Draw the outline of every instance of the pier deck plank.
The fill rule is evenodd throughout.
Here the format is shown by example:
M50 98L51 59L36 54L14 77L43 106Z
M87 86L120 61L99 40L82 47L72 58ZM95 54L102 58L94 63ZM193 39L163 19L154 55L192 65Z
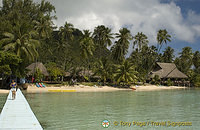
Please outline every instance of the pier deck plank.
M5 104L0 115L0 130L43 130L39 122L32 111L27 101L22 93L20 89L18 89L16 93L16 99L14 100L12 100L12 95L10 91Z

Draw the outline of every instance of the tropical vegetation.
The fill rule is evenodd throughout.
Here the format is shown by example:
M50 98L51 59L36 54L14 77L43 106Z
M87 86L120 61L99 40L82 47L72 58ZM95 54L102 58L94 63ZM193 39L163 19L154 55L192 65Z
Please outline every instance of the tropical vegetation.
M73 26L73 24L66 21L64 25L58 28L54 24L53 22L56 18L55 14L56 8L49 2L43 0L39 3L34 3L33 0L2 0L3 5L0 9L0 70L1 76L4 80L10 75L14 75L20 78L22 77L26 77L26 67L33 62L41 62L46 66L52 81L68 81L73 78L77 78L81 81L90 81L101 82L105 84L109 83L114 85L125 86L138 83L139 82L144 83L148 80L148 75L152 70L156 62L175 63L179 70L186 74L193 86L200 86L200 51L193 52L192 47L184 47L180 53L175 56L174 51L168 44L171 43L171 36L166 29L160 29L157 33L157 47L153 45L149 45L148 37L142 31L132 36L131 31L127 28L121 28L118 33L113 33L112 30L104 25L100 25L94 28L94 30L81 30ZM155 84L159 84L159 77L155 77L151 82ZM40 75L41 71L37 70L37 75ZM134 48L130 48L132 43ZM167 82L171 85L171 80ZM164 43L167 47L163 48Z

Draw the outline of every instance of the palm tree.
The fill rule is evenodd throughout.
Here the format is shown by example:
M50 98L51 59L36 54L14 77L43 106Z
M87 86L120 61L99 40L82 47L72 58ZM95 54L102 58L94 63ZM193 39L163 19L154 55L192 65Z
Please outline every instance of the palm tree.
M59 30L58 34L58 38L55 43L57 44L57 47L55 51L58 52L59 58L62 58L63 70L65 70L65 67L67 56L66 56L69 52L69 50L71 42L73 42L74 38L73 32L74 30L73 25L71 23L67 23L66 21L65 25L60 27Z
M40 42L36 39L34 39L35 35L37 35L37 32L33 31L30 31L32 32L22 34L20 30L19 31L19 32L14 34L7 32L3 33L4 37L0 42L0 44L3 48L3 50L8 51L12 51L18 56L23 59L28 59L29 61L33 61L35 57L39 56L38 55L38 51L37 53L36 48L40 46Z
M96 58L100 58L104 56L105 56L105 51L107 48L108 47L112 45L112 43L111 39L113 39L113 35L112 37L113 34L111 33L111 29L107 27L103 26L105 25L102 25L95 27L93 35L95 46L95 53L94 55L98 57Z
M129 30L127 28L124 28L120 29L119 33L116 34L116 38L120 39L114 43L116 44L111 48L112 54L113 59L117 61L118 62L122 61L125 57L126 53L127 54L130 42L128 41L132 40L132 37Z
M192 63L193 55L192 48L190 47L185 47L183 48L181 53L179 53L180 55L180 57L176 58L175 61L174 61L177 66L179 70L186 74L187 74L192 65L193 61Z
M91 35L91 32L88 30L84 30L83 33L83 35L80 41L81 54L80 52L81 56L85 59L88 59L90 55L91 57L93 54L94 48L94 44L93 39Z
M35 30L38 31L39 35L40 40L41 39L44 39L49 38L53 29L52 24L53 26L53 22L51 21L51 17L47 16L41 15L38 20L34 20L33 22L35 25Z
M111 46L112 42L111 39L113 39L112 35L114 34L111 33L111 29L107 27L103 26L105 25L99 25L101 26L97 26L94 30L94 31L93 35L95 44L99 45L101 47L106 47Z
M200 52L198 51L197 50L194 54L193 59L193 64L195 68L196 71L199 72L200 75Z
M168 63L172 63L173 62L174 54L173 56L174 50L174 49L168 46L165 50L162 56L162 62Z
M140 52L143 46L148 44L149 41L148 40L147 36L141 32L138 32L137 35L134 36L134 40L135 39L133 43L135 47L135 45L137 45Z
M107 58L103 58L97 62L95 70L96 75L98 75L102 78L101 79L105 85L106 80L108 79L112 79L112 71L111 64Z
M128 60L126 60L120 65L118 65L115 73L115 78L117 82L118 83L122 82L124 85L124 83L129 84L131 82L136 82L137 80L137 75L136 77L137 72L136 72L134 67L130 62L129 64Z
M73 24L69 23L66 22L65 25L60 27L60 29L59 36L60 36L62 41L72 41L74 37L73 34L74 29Z
M94 44L93 39L91 35L91 32L88 30L83 30L83 35L81 39L80 40L80 54L83 59L83 62L85 62L85 67L84 67L85 69L87 65L88 70L90 69L89 62L89 57L92 56L93 56L93 52L95 48L94 49ZM84 75L86 71L85 70L84 68Z
M169 35L166 29L162 30L159 30L157 34L157 38L158 46L160 46L158 50L158 54L159 53L161 48L162 48L163 43L167 44L167 42L171 42L171 35Z

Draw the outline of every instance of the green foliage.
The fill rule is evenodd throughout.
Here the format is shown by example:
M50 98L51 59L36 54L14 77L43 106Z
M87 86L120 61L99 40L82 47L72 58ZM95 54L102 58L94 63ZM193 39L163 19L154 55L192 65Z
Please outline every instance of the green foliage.
M128 60L124 61L123 61L121 65L117 65L114 77L118 84L120 84L121 81L123 84L128 84L137 82L137 75L136 77L137 71L136 73L135 68L131 63L130 64Z
M83 76L86 81L89 81L89 77L87 76Z
M94 44L93 40L91 36L91 32L88 31L90 30L84 30L83 36L80 41L80 44L81 52L80 52L82 57L85 59L87 59L91 56L93 56L93 52L95 48L94 49Z
M107 47L112 45L112 43L111 39L113 39L112 35L111 30L110 28L103 26L105 25L102 25L95 27L93 35L94 37L94 41L96 45L100 48L102 48Z
M200 74L196 74L198 75L195 75L192 81L194 86L196 87L200 87Z
M165 63L172 63L173 61L174 56L173 52L174 54L174 49L172 49L172 48L168 46L165 50L162 56L162 57L161 61Z
M5 52L0 51L0 73L4 73L6 75L10 75L11 73L15 74L17 70L16 69L19 64L21 61L21 59L17 56L16 55L11 53Z
M138 76L141 81L146 80L148 73L153 69L153 65L155 64L157 56L156 49L156 47L154 46L149 47L147 46L143 46L141 51L140 51L137 49L133 51L129 59L129 61L135 65L136 69L137 73L138 71Z
M113 78L112 75L113 77L112 63L108 60L110 59L104 58L103 58L97 62L96 65L95 69L94 70L96 75L101 77L101 79L104 83L108 80L106 79L112 79Z
M0 45L2 45L4 50L6 51L10 51L15 53L15 54L21 58L24 58L29 60L30 61L34 61L34 58L38 56L36 49L40 44L38 40L33 39L33 38L36 34L35 30L30 32L22 34L15 34L9 33L7 32L3 33L4 38L0 41ZM19 28L17 29L19 29L18 31L21 29Z
M52 31L53 22L51 21L56 17L50 14L54 11L55 13L55 7L50 4L50 2L45 2L47 1L42 0L41 3L35 3L31 0L4 0L2 1L3 5L0 9L0 49L5 51L14 53L22 59L22 63L16 67L15 73L18 77L23 76L24 76L25 72L25 67L31 63L36 60L36 59L39 55L38 50L41 45L41 43L45 43L46 37L47 39Z
M200 87L200 74L197 72L193 70L189 70L187 74L191 83L192 83L192 86L196 87Z
M96 27L95 27L94 31L93 36L95 47L95 52L98 52L96 53L95 53L96 58L98 58L98 59L104 56L105 50L107 50L107 47L111 46L112 44L111 38L112 40L113 38L112 34L113 35L111 32L111 29L107 27L103 26L105 25L101 25Z
M140 52L143 46L147 46L148 42L149 42L147 36L141 32L138 32L137 35L134 36L134 40L135 39L133 43L134 44L133 48L136 44L138 47L138 49Z
M169 79L167 81L167 86L173 86L173 82Z
M195 71L199 74L200 74L200 52L198 51L197 50L194 54L193 59L192 59L194 67L195 67Z
M118 62L118 63L123 61L125 59L125 55L127 54L130 42L128 41L132 40L132 36L131 35L130 30L127 29L127 28L123 28L118 31L120 32L116 34L116 38L119 39L119 40L114 43L116 44L112 46L111 50L112 54L112 58L117 62Z
M190 69L192 65L193 54L192 51L191 47L184 47L182 50L181 54L180 52L180 57L175 59L175 61L174 61L178 69L184 73L187 74Z
M87 86L94 86L94 85L98 86L98 83L96 82L81 82L80 84Z
M151 83L155 85L160 85L160 81L161 81L160 77L157 75L155 75L152 80Z
M44 76L43 75L41 71L39 70L41 69L36 68L35 71L34 75L35 77L35 81L37 82L41 82Z
M191 47L185 47L174 62L174 50L170 47L166 48L163 54L159 53L163 45L171 41L171 37L168 33L166 29L158 30L157 37L158 47L152 46L148 47L148 39L146 35L141 32L139 32L133 37L131 35L131 31L126 28L120 29L115 38L116 38L114 45L109 49L108 49L112 44L113 35L110 28L100 25L95 28L93 33L86 30L82 31L78 29L74 28L73 24L69 23L65 21L64 25L60 27L58 31L52 31L55 29L53 21L56 17L51 13L55 13L55 7L50 2L43 0L39 3L36 3L31 0L2 0L3 5L0 9L0 50L5 52L0 52L0 72L8 75L12 73L20 77L25 76L25 67L31 63L39 60L46 64L49 72L53 79L54 80L58 80L58 76L63 76L64 71L70 72L71 76L74 77L78 76L80 71L85 70L91 71L92 70L99 76L103 82L116 80L119 83L129 84L132 82L140 81L145 82L147 76L152 69L156 62L160 62L175 63L180 71L188 75L190 80L194 85L198 86L198 80L200 72L200 54L197 50L193 55ZM135 47L130 57L126 58L130 42L134 38L134 45ZM160 79L158 77L154 77L153 82L155 84L159 84ZM89 75L84 75L89 82L90 77ZM194 65L194 69L190 74L191 66ZM112 67L115 62L116 68Z
M58 80L58 76L62 76L63 74L63 70L61 68L57 67L57 64L53 62L51 62L46 65L46 66L49 73L53 80L56 81Z
M167 42L171 42L171 35L169 35L166 29L162 29L164 30L159 30L157 34L157 38L158 46L160 46L158 50L158 54L159 53L161 48L162 48L163 43L167 44Z

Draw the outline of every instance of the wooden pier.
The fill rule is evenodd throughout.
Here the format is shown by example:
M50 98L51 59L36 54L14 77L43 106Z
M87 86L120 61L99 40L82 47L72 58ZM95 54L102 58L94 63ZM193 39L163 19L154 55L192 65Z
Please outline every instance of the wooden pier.
M20 89L18 89L16 93L16 99L14 100L12 100L12 92L10 91L5 104L0 115L0 130L37 130L43 130L39 122L32 111L27 101L22 93Z

